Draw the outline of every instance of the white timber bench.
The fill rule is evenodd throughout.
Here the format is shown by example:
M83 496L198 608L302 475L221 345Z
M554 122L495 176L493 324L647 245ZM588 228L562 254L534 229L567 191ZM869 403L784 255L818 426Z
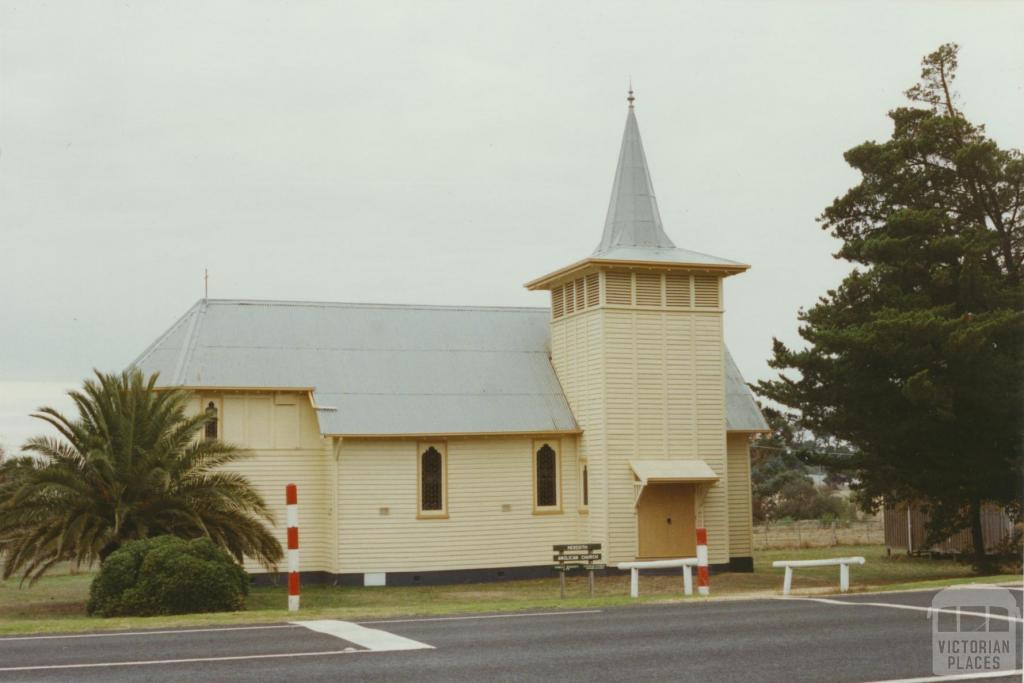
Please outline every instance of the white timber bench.
M833 558L817 560L782 560L773 562L773 568L785 568L785 573L783 589L783 595L789 595L791 591L793 572L794 568L803 567L840 566L840 592L847 592L849 588L849 566L853 564L865 565L865 558L861 556L854 557Z
M630 597L635 598L639 597L639 569L682 568L684 582L684 595L693 595L692 567L697 566L697 558L693 558L686 558L646 561L623 562L617 565L619 570L629 569L631 573L630 586Z

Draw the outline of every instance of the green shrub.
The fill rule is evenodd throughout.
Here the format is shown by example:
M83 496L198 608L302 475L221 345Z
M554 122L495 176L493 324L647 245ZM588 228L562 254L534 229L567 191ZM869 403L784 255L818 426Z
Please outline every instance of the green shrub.
M232 611L242 609L248 592L249 578L245 571L224 551L207 538L189 540L167 535L127 543L104 560L99 573L91 584L89 602L87 608L89 614L108 617L132 615L141 616L203 612Z

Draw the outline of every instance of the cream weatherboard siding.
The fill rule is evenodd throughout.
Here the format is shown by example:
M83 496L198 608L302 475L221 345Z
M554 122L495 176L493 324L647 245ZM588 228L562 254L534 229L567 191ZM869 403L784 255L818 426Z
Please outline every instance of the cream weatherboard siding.
M192 410L204 409L212 400L217 408L221 439L239 446L249 456L228 468L245 475L269 504L276 523L272 530L284 546L286 540L284 486L295 482L299 492L301 570L337 573L400 572L550 565L552 544L576 542L588 538L589 514L581 509L577 435L457 437L421 440L402 438L340 439L336 453L331 440L320 437L308 393L252 392L220 392L208 390L193 399ZM419 444L439 442L446 444L447 519L417 519L417 457ZM561 512L534 513L534 446L544 443L557 447ZM255 574L266 570L249 559L245 568Z
M636 521L633 505L633 478L628 461L636 459L695 458L704 460L724 480L710 488L704 500L702 521L709 534L709 558L712 563L728 562L728 532L726 508L725 472L724 392L720 317L714 314L605 309L606 423L607 459L609 474L609 542L616 560L634 557L637 548Z
M333 537L333 498L330 486L331 456L329 442L320 436L314 412L306 392L221 392L208 389L192 400L194 409L204 409L212 401L217 405L220 437L225 441L239 446L249 456L227 467L246 476L267 503L274 517L273 533L286 548L285 489L286 483L296 483L299 493L301 558L303 571L332 571ZM266 570L257 563L247 559L244 567L255 574Z
M406 572L545 565L551 563L551 545L579 540L587 518L578 512L576 436L547 437L471 437L447 439L447 518L417 519L417 440L345 438L339 452L337 478L339 509L337 573ZM533 446L535 442L559 443L562 512L554 514L535 514L533 504Z
M607 292L601 299L602 306L552 319L552 361L582 432L581 453L590 464L591 490L604 493L590 502L591 536L606 542L609 563L633 559L637 551L637 521L634 506L633 476L628 461L638 459L703 459L722 479L709 489L700 510L709 534L709 556L712 563L727 563L730 556L725 421L724 351L721 310L674 310L658 305L662 299L649 292L645 295L650 307L607 305ZM637 301L636 278L619 293L619 299ZM605 287L617 277L629 284L631 274L609 271L602 278Z
M603 333L604 317L595 309L552 323L552 361L572 411L583 433L578 437L580 457L587 461L590 497L588 511L579 541L607 544L607 522L608 516L607 495L608 477L605 456L605 433L603 429L604 414Z
M332 499L329 483L330 454L325 451L259 451L252 458L229 468L245 475L267 502L274 517L275 525L271 528L283 548L286 548L285 486L289 483L296 483L299 494L299 522L301 565L302 571L332 571L331 559L333 522L331 505ZM254 561L246 560L246 570L253 572L266 571Z
M749 451L750 435L746 433L730 433L727 438L728 454L729 522L730 538L730 557L751 557L753 548L752 539L752 513L750 456Z

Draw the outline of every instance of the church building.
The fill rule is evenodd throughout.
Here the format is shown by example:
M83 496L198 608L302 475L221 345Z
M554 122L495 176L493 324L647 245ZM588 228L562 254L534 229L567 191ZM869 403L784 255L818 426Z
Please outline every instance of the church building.
M206 437L224 439L252 454L237 465L275 510L277 535L285 541L284 489L291 481L298 486L302 569L304 577L357 585L435 583L551 575L553 544L600 543L608 566L621 561L695 556L695 528L706 527L712 570L752 571L750 438L769 429L723 342L724 284L748 265L677 247L663 229L630 95L628 114L603 233L593 254L525 284L529 290L547 292L549 306L534 308L395 305L201 299L133 363L146 373L160 372L160 385L182 387L194 394L194 409L211 415Z

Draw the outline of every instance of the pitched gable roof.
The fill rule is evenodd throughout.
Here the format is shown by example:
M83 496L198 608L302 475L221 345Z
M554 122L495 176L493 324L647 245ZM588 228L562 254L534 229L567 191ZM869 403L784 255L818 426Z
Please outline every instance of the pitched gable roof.
M769 432L769 428L752 394L727 348L725 354L725 383L727 414L727 431Z
M322 434L339 435L403 435L579 431L549 359L549 310L545 308L452 307L229 300L201 300L133 362L146 373L160 372L160 385L197 388L312 389ZM733 425L734 403L743 408L742 390L753 403L740 376L739 393L728 399L730 429L744 429ZM743 410L736 414L736 424L748 424L749 420L740 420Z
M228 300L202 300L133 363L147 373L160 371L160 384L190 387L312 389L318 412L321 433L344 435L441 434L575 431L579 430L548 358L548 313L547 309L376 305Z

